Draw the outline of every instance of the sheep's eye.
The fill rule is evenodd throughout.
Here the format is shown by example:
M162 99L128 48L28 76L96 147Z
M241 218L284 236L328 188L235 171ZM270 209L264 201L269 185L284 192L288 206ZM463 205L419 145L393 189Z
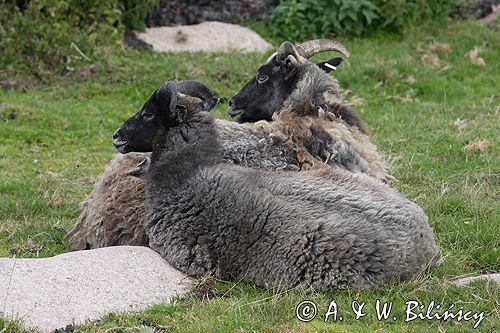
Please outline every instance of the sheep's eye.
M152 120L150 119L154 118L154 114L146 112L142 114L142 118L146 120Z
M258 75L257 78L257 82L260 83L258 84L263 83L268 80L268 76L266 75Z

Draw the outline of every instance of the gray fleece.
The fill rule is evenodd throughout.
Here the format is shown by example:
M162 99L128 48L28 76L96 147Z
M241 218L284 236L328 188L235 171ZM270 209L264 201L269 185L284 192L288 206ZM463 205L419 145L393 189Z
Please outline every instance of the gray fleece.
M296 288L323 291L349 287L365 289L373 289L385 284L407 280L436 260L439 252L425 214L420 208L387 185L365 175L351 173L338 169L318 170L298 173L261 171L225 163L220 139L210 116L198 113L190 116L184 124L158 135L146 183L147 230L151 247L167 259L173 266L190 275L197 276L211 273L222 279L245 280L267 287Z
M297 87L287 100L283 109L276 114L272 123L263 121L252 124L240 124L223 120L215 121L225 162L259 169L276 171L285 170L296 171L329 167L340 168L356 173L363 173L374 177L388 183L393 179L388 173L376 148L371 142L360 121L338 96L338 82L322 71L315 65L304 59L301 78L298 83ZM147 239L144 235L143 226L145 222L144 207L144 180L142 176L149 167L149 153L131 153L115 157L102 176L98 178L92 192L83 203L83 210L78 219L76 224L66 237L73 249L85 249L117 245L147 245Z

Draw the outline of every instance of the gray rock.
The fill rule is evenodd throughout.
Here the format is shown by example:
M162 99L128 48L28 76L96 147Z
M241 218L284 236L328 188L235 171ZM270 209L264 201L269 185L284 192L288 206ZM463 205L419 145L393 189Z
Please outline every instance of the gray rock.
M488 280L498 283L496 284L500 284L500 273L495 273L493 274L487 274L476 276L468 277L452 281L451 283L457 286L461 287L466 286L472 283L473 282L480 280Z
M139 311L153 304L167 303L176 295L184 295L188 290L191 279L171 266L158 254L149 248L134 246L119 246L93 250L72 252L50 258L30 259L0 258L0 315L8 319L21 319L28 328L38 328L47 333L70 324L78 324L97 319L108 313Z
M272 45L267 42L263 39L255 32L247 28L232 24L217 22L204 22L199 24L186 26L149 28L143 33L136 32L137 38L152 46L155 51L162 52L261 52L265 52L272 49Z

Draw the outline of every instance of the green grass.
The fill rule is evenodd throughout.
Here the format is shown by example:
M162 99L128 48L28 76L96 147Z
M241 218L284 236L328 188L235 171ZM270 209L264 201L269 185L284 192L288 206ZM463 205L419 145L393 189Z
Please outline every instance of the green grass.
M454 23L446 27L426 27L400 38L381 34L365 38L341 39L352 50L352 55L335 74L343 87L365 102L354 107L372 133L372 139L389 163L391 171L398 180L394 186L423 207L429 218L444 256L438 265L411 282L371 292L346 291L321 294L267 291L245 283L217 282L212 287L225 296L202 300L194 296L179 300L173 305L159 305L139 314L109 316L100 321L78 328L77 332L120 332L143 325L170 332L398 332L473 331L473 322L404 321L404 303L410 299L428 303L433 299L447 309L451 303L468 310L485 312L485 318L477 331L493 332L500 326L498 304L500 294L498 286L482 282L461 289L449 285L449 281L458 276L499 271L500 204L500 60L498 56L500 39L494 30L471 23ZM62 237L74 223L79 213L78 203L91 191L93 181L112 157L111 134L125 119L138 110L153 91L166 79L197 79L209 85L225 101L247 81L268 56L261 54L157 54L146 52L116 50L108 57L67 77L54 77L49 84L38 86L28 92L0 91L0 256L45 257L69 251ZM314 300L323 314L331 300L337 300L343 321L324 323L320 317L309 323L299 322L295 317L295 306L303 299ZM399 320L378 321L373 313L376 299L395 302L393 313ZM466 153L463 144L479 139L489 140L489 147L482 153ZM349 308L353 299L366 303L366 316L356 321ZM480 55L488 66L473 65L465 55L476 46L481 47ZM0 321L0 332L19 332L18 323ZM451 49L446 53L431 50L434 43L448 43ZM216 107L215 116L224 118L227 104ZM439 58L437 64L427 59L435 54ZM317 57L317 61L334 56L330 54Z

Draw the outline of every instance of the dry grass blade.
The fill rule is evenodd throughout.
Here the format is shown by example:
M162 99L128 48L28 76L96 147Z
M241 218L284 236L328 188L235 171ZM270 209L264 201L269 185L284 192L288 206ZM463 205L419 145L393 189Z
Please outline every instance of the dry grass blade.
M468 52L466 55L469 59L472 64L480 66L486 66L486 64L483 58L479 57L480 48L476 47L475 48Z
M477 140L467 143L463 148L466 153L478 153L482 154L490 145L490 141L486 139L482 140Z

